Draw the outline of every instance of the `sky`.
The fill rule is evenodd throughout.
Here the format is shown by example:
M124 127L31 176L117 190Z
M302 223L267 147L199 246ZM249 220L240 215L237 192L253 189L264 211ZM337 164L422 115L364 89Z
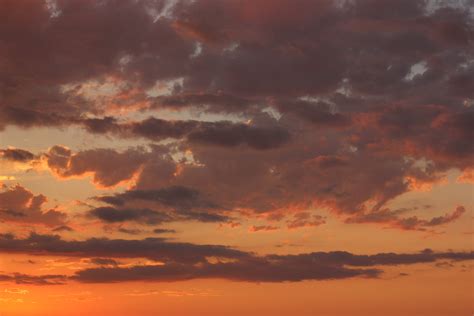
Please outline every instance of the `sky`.
M474 314L474 212L474 1L465 0L0 0L0 316L133 315L370 316L464 316Z

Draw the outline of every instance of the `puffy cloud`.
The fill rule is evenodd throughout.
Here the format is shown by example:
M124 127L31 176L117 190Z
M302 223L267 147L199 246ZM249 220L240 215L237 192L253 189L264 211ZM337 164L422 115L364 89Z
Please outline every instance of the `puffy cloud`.
M310 208L322 208L346 215L358 214L352 222L366 222L363 217L379 216L379 211L392 199L412 189L414 183L434 183L442 177L445 167L430 161L421 166L417 160L396 156L377 141L358 139L348 141L342 150L338 146L343 144L326 140L322 133L323 139L307 136L290 145L270 151L262 151L258 154L251 148L239 150L237 154L232 150L221 147L210 147L200 145L158 146L131 148L124 151L109 149L92 149L75 153L63 146L53 146L43 156L49 168L57 175L64 178L91 175L94 183L107 188L122 183L129 183L129 190L119 193L94 197L97 202L105 203L107 206L93 206L87 214L108 223L118 223L133 222L152 225L171 221L194 220L204 222L229 222L234 216L266 213L283 214L280 219L295 212L302 216ZM321 217L287 219L288 227L318 226L325 222ZM409 125L402 130L410 134L410 123L404 123ZM184 156L177 159L177 153Z
M47 201L47 198L43 195L36 195L20 185L17 185L5 188L0 194L0 221L27 224L38 224L50 226L62 225L66 219L66 214L55 209L45 209L44 205Z
M338 7L335 1L303 1L296 5L291 1L232 1L203 3L182 0L167 14L157 19L150 12L159 12L166 2L106 0L97 5L94 1L58 1L57 10L62 13L54 18L43 3L6 1L2 3L2 12L9 12L9 22L4 25L4 49L1 56L7 76L2 81L4 99L1 125L14 124L25 126L44 125L62 125L64 120L73 120L84 114L103 113L109 103L125 107L140 103L150 103L156 106L180 106L184 104L234 110L270 98L297 98L310 95L331 96L340 88L340 83L347 79L354 95L366 99L362 108L399 99L416 104L430 95L442 101L462 101L469 97L470 59L469 40L472 36L471 17L467 7L440 8L427 15L426 1L418 0L380 5L377 1L352 1L350 5ZM177 78L184 79L167 94L151 101L145 92L158 81L171 81ZM337 121L342 115L329 116L303 107L295 112L303 119ZM403 80L414 64L426 61L427 72L408 81ZM103 81L111 79L121 84L118 92L103 91ZM194 57L196 42L201 45L201 52ZM62 113L63 117L49 113Z
M413 107L406 106L396 106L386 107L382 112L378 113L373 123L375 130L371 130L369 137L380 137L380 141L369 140L365 137L358 140L354 145L363 146L371 145L381 150L391 150L401 152L409 156L429 159L437 163L440 169L451 167L463 169L472 165L471 157L474 153L474 146L471 141L474 134L472 123L474 119L474 111L467 109L454 111L444 106L433 105Z
M123 181L131 179L145 161L149 154L143 149L130 149L124 152L120 152L110 149L92 149L73 154L70 149L60 146L53 146L46 155L48 166L58 175L65 178L85 175L89 173L93 173L93 181L97 184L106 187L116 185Z
M0 4L5 19L0 63L5 74L0 81L0 127L15 125L22 127L79 125L91 133L120 138L140 137L155 143L169 138L182 151L191 150L196 163L177 163L167 149L149 151L136 148L121 152L111 149L90 149L75 153L66 147L54 146L46 155L47 164L58 176L66 178L91 174L95 183L105 188L126 182L132 191L157 191L172 187L199 188L200 201L185 197L181 200L200 206L196 209L142 199L124 204L99 207L95 215L110 222L116 216L138 222L158 222L159 212L148 204L158 202L186 217L204 221L223 221L227 215L202 202L211 202L222 210L238 211L244 214L288 211L289 216L313 208L326 208L343 215L378 216L388 202L411 189L409 178L429 183L438 180L449 168L472 169L473 144L472 113L472 17L467 6L432 7L425 1L348 1L342 6L336 1L299 1L231 0L223 2L179 1L167 9L164 1L84 1L59 1L53 18L45 5L36 1L9 1ZM233 122L221 118L211 121L155 117L139 120L138 110L181 109L185 107L198 113L215 112L249 119L249 123ZM287 219L289 226L316 225L323 219ZM417 168L416 160L428 160L427 168ZM3 157L14 157L12 152L3 152Z

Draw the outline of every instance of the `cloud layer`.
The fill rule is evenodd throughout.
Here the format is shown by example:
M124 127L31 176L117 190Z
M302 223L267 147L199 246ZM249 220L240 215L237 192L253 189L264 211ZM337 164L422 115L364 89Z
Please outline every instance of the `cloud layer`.
M161 238L144 238L150 234L180 234L180 229L158 225L191 225L236 227L247 221L246 233L263 238L285 231L317 230L336 221L341 225L379 225L405 234L438 233L447 226L469 217L473 208L462 200L426 207L418 200L406 207L393 204L409 192L427 190L459 172L459 181L472 182L474 166L474 16L470 1L401 0L397 1L361 0L228 0L224 1L158 0L1 0L0 13L0 133L60 129L71 144L49 139L27 147L37 139L7 139L0 149L0 180L10 185L0 183L0 224L13 227L13 234L0 234L0 252L4 253L88 259L92 267L76 270L73 275L0 274L0 281L39 285L60 284L73 280L84 282L164 281L210 278L257 282L276 282L381 276L386 266L473 259L472 252L384 253L365 255L334 251L286 255L252 253L222 245L204 245ZM32 174L48 181L80 179L91 182L89 198L54 207L45 195L25 187L40 188ZM137 237L136 239L92 238L98 231ZM97 146L71 138L75 137L108 140ZM25 183L9 184L18 175ZM44 235L45 227L59 235ZM151 266L137 261L144 258L152 262ZM19 238L30 228L37 231Z
M294 255L265 255L261 256L218 245L201 245L171 242L164 239L151 238L140 240L91 239L83 241L63 241L59 236L31 234L28 238L21 239L11 235L0 235L0 252L30 254L38 255L89 257L91 263L102 266L77 271L70 279L88 283L108 283L134 281L161 282L208 278L218 278L238 281L261 282L274 282L314 280L341 279L355 277L378 277L383 271L384 266L402 265L435 262L439 260L450 260L461 261L474 259L474 252L434 252L428 249L418 253L381 253L373 255L358 255L342 251L326 252L317 252ZM58 284L65 280L67 276L43 276L5 275L0 277L0 281L13 281L19 284ZM144 258L154 260L158 264L123 266L111 258ZM99 255L109 258L97 257Z

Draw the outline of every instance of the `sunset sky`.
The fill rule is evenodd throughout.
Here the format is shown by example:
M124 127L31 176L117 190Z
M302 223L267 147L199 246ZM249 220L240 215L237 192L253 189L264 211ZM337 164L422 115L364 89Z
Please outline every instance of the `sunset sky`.
M0 0L0 316L153 316L222 316L472 316L474 312L474 0Z

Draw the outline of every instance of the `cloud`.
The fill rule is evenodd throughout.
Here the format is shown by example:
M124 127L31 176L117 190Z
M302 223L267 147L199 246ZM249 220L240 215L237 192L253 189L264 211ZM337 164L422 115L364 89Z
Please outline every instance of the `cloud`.
M110 223L118 223L130 221L134 221L140 223L145 223L151 225L160 224L171 219L164 213L157 212L150 209L118 209L111 207L99 207L87 212L91 217L95 217L105 222Z
M139 201L146 201L155 202L159 204L180 209L190 209L203 207L204 208L217 208L217 206L211 202L206 200L201 196L200 192L192 188L181 186L172 186L154 190L129 190L122 193L118 193L112 196L102 196L96 197L97 200L116 206L120 206Z
M93 209L88 212L90 216L98 218L105 222L114 223L132 221L144 224L153 225L173 221L194 220L204 222L225 222L230 220L230 217L226 216L217 205L205 199L198 190L182 186L173 186L152 190L130 190L112 195L99 196L94 199L112 205ZM146 208L135 208L140 203L146 204Z
M252 105L252 100L239 97L232 95L228 95L221 93L214 93L186 94L187 93L180 94L176 93L176 94L164 96L156 97L150 107L151 108L164 108L181 109L187 107L203 107L205 106L212 107L212 111L233 112L239 112L245 110Z
M124 152L119 152L112 149L95 149L83 151L73 154L71 150L62 146L52 146L46 155L47 163L50 169L60 177L65 178L81 176L91 173L93 176L93 181L97 184L106 187L113 186L130 179L138 172L141 166L146 160L149 154L148 152L141 148L130 149Z
M21 239L17 238L13 235L5 234L0 235L0 252L9 253L19 253L39 255L79 257L98 257L121 258L146 258L157 261L182 262L197 263L205 260L206 257L212 257L227 258L231 259L248 256L247 253L224 246L206 245L199 245L188 243L171 242L161 238L148 238L140 240L111 239L103 238L93 238L81 241L74 240L70 241L64 240L58 235L43 235L32 233L27 238Z
M426 157L435 162L441 167L457 167L461 170L471 165L470 157L474 154L474 146L470 140L474 132L471 122L474 118L474 111L464 110L453 111L444 106L425 105L416 107L402 106L385 107L382 112L377 114L374 126L378 129L372 133L380 136L382 141L373 144L383 150L397 150L413 157L421 158Z
M355 277L362 277L377 278L383 271L379 267L387 266L434 262L438 260L474 260L474 253L435 253L427 249L420 253L408 254L384 253L373 255L356 255L345 252L320 252L307 254L282 256L274 255L246 258L233 262L206 263L199 265L167 264L161 265L136 266L124 268L95 268L78 271L72 278L81 282L92 283L109 283L133 281L164 282L211 278L218 278L236 281L257 282L293 282L307 280L320 280L343 279Z
M5 21L4 49L0 54L4 76L1 80L0 129L12 125L22 128L78 126L92 134L107 135L113 139L140 138L155 144L166 140L169 145L159 150L134 148L123 151L104 148L76 152L64 146L53 146L44 156L50 169L60 178L91 176L97 186L109 188L125 183L132 192L151 192L178 187L199 190L199 199L183 197L182 202L200 206L195 208L139 198L121 205L99 206L96 215L105 221L124 216L135 222L160 222L158 214L176 212L179 219L219 222L228 220L227 211L251 216L271 212L289 215L315 208L325 209L344 216L378 216L390 201L414 188L411 182L435 183L454 167L463 172L472 168L473 142L472 75L474 68L469 44L473 34L472 19L468 6L434 6L422 0L381 2L375 1L346 1L340 6L337 1L299 1L231 0L223 2L181 1L171 7L160 1L103 1L98 5L92 1L59 1L52 12L42 2L6 0L0 4L0 18ZM176 151L193 153L194 163L172 160ZM287 218L287 226L316 225L323 220L295 221ZM32 157L18 150L3 152L2 157ZM174 110L178 120L159 114L162 109ZM424 226L420 219L412 218L402 226ZM426 169L416 165L421 161L426 161ZM165 210L156 207L153 203L161 203Z
M228 121L212 122L204 122L191 120L187 121L169 121L157 118L151 117L142 121L120 123L109 117L101 119L93 119L85 120L84 124L89 131L94 133L101 134L109 133L123 137L142 137L151 140L157 141L169 138L184 139L192 143L204 144L227 147L234 147L242 145L248 146L252 148L262 150L275 148L283 145L290 140L290 133L280 126L266 127L254 126L241 123L233 123Z
M164 229L158 228L153 230L153 232L156 234L161 234L172 233L176 233L176 230L172 229Z
M120 193L95 197L96 201L107 204L104 206L93 206L87 214L108 223L119 223L132 222L151 225L174 221L229 222L236 216L249 216L272 212L291 215L295 212L305 213L308 209L315 206L327 209L333 212L360 218L351 221L357 223L370 222L361 218L381 215L379 211L392 199L414 188L413 183L435 183L441 179L446 168L429 161L422 165L415 159L393 156L392 151L387 152L376 143L366 144L367 140L359 139L341 151L335 143L318 141L312 137L301 139L291 146L278 148L276 152L262 151L256 159L254 150L250 148L239 150L238 154L221 147L208 148L195 145L191 147L155 146L131 148L121 151L110 149L96 149L74 152L65 146L53 146L43 156L52 172L62 178L91 175L93 182L102 187L110 187L126 182L131 189ZM317 226L324 223L324 218L299 220L287 220L288 227ZM180 160L175 157L177 150L186 156ZM347 175L358 180L349 182ZM404 130L408 133L411 127L407 126ZM318 142L319 148L311 149Z
M66 219L66 214L55 209L45 209L44 206L48 199L43 195L36 195L20 185L15 185L4 189L0 194L0 221L27 224L39 224L49 226L63 225Z
M296 101L292 100L280 100L276 105L276 107L280 113L294 115L303 120L320 127L333 128L338 128L349 127L351 123L350 117L342 113L336 113L330 103L299 100Z
M7 149L0 149L0 157L3 159L16 162L28 162L34 159L35 159L35 155L32 153L28 151L20 149L13 148L9 148Z
M143 232L139 229L131 228L122 227L118 227L117 229L117 233L118 232L131 235L137 235ZM106 232L107 231L111 229L109 227L105 227Z
M92 113L104 113L109 103L125 107L142 102L148 102L145 91L158 81L184 78L181 86L170 93L179 92L181 97L156 102L171 105L188 103L232 109L246 103L241 100L275 97L291 98L312 95L326 96L337 90L344 79L349 81L354 94L367 96L366 102L391 100L411 94L425 98L429 92L443 96L442 100L469 96L469 69L460 70L458 66L469 59L469 54L462 54L467 50L472 32L471 19L467 6L436 10L427 15L427 1L418 0L381 5L375 1L352 1L349 6L338 7L335 1L303 1L297 5L288 0L274 2L270 5L265 1L228 1L220 3L181 2L172 8L172 14L165 14L158 19L149 12L160 12L164 3L158 2L153 5L146 1L103 1L100 6L77 0L58 3L54 10L61 13L54 17L44 4L30 1L19 4L11 0L2 3L2 12L8 12L11 18L5 27L9 35L4 40L9 49L2 53L7 79L2 81L6 107L14 107L14 111L33 110L42 115L35 119L27 115L5 115L2 124L16 124L24 126L61 123L45 113L64 113L67 118ZM125 82L123 90L109 97L89 89L91 81L99 82L111 76L119 82ZM425 60L428 69L423 75L409 82L402 81L413 65ZM202 47L199 56L194 56L197 41ZM80 28L87 20L88 30ZM123 97L134 95L133 102Z
M290 229L300 228L303 227L316 227L322 225L326 223L325 218L319 215L313 215L307 212L300 212L302 213L298 213L294 214L292 219L287 221L287 227Z
M53 230L52 228L52 232L70 232L74 231L74 229L66 225L62 225L57 227L56 226Z
M280 229L278 228L280 227L266 225L262 225L260 226L251 226L249 229L250 232L255 232L268 231L272 231Z
M218 278L236 281L261 282L275 282L313 280L341 279L359 276L370 277L376 277L379 271L375 269L349 269L341 267L331 267L314 265L308 269L300 269L303 267L286 266L284 267L278 264L270 264L263 262L254 263L248 262L244 263L230 263L207 265L197 267L178 265L150 266L137 266L129 268L103 269L90 269L79 271L73 279L87 283L107 283L116 282L139 281L164 282L189 280L193 279Z
M90 261L90 263L101 266L116 266L119 264L116 260L108 258L91 258Z
M352 223L375 223L388 224L393 227L405 230L417 230L424 231L434 227L448 224L460 218L466 211L465 207L459 205L452 213L448 213L442 216L434 217L430 219L421 219L416 216L406 217L399 216L408 210L394 210L384 209L377 212L369 213L364 215L360 215L348 219L347 222Z
M290 134L282 128L275 127L273 128L265 128L255 127L243 124L229 126L224 123L217 123L212 126L191 133L188 138L192 142L208 144L215 144L223 146L235 147L244 144L256 149L269 149L281 146L289 140Z
M376 278L382 273L384 267L391 266L423 263L474 260L474 252L435 252L429 249L416 253L381 253L370 255L359 255L341 251L304 253L295 255L258 255L219 245L201 245L169 242L163 239L149 238L141 240L103 239L94 238L81 241L66 241L57 236L32 234L23 240L10 235L0 235L0 251L6 253L17 253L50 256L89 257L91 262L102 266L98 268L89 268L77 271L67 278L81 282L92 283L109 283L134 281L163 282L211 278L218 278L236 281L259 282L275 282L342 279L356 277L365 277ZM52 276L34 277L22 275L2 275L0 280L28 284L57 284L65 281L66 276ZM154 265L135 265L124 267L119 266L115 258L146 258L160 262Z
M20 285L36 285L40 286L49 285L62 285L67 283L67 277L63 275L44 275L36 276L19 273L14 274L0 274L0 282L9 282L14 283Z

